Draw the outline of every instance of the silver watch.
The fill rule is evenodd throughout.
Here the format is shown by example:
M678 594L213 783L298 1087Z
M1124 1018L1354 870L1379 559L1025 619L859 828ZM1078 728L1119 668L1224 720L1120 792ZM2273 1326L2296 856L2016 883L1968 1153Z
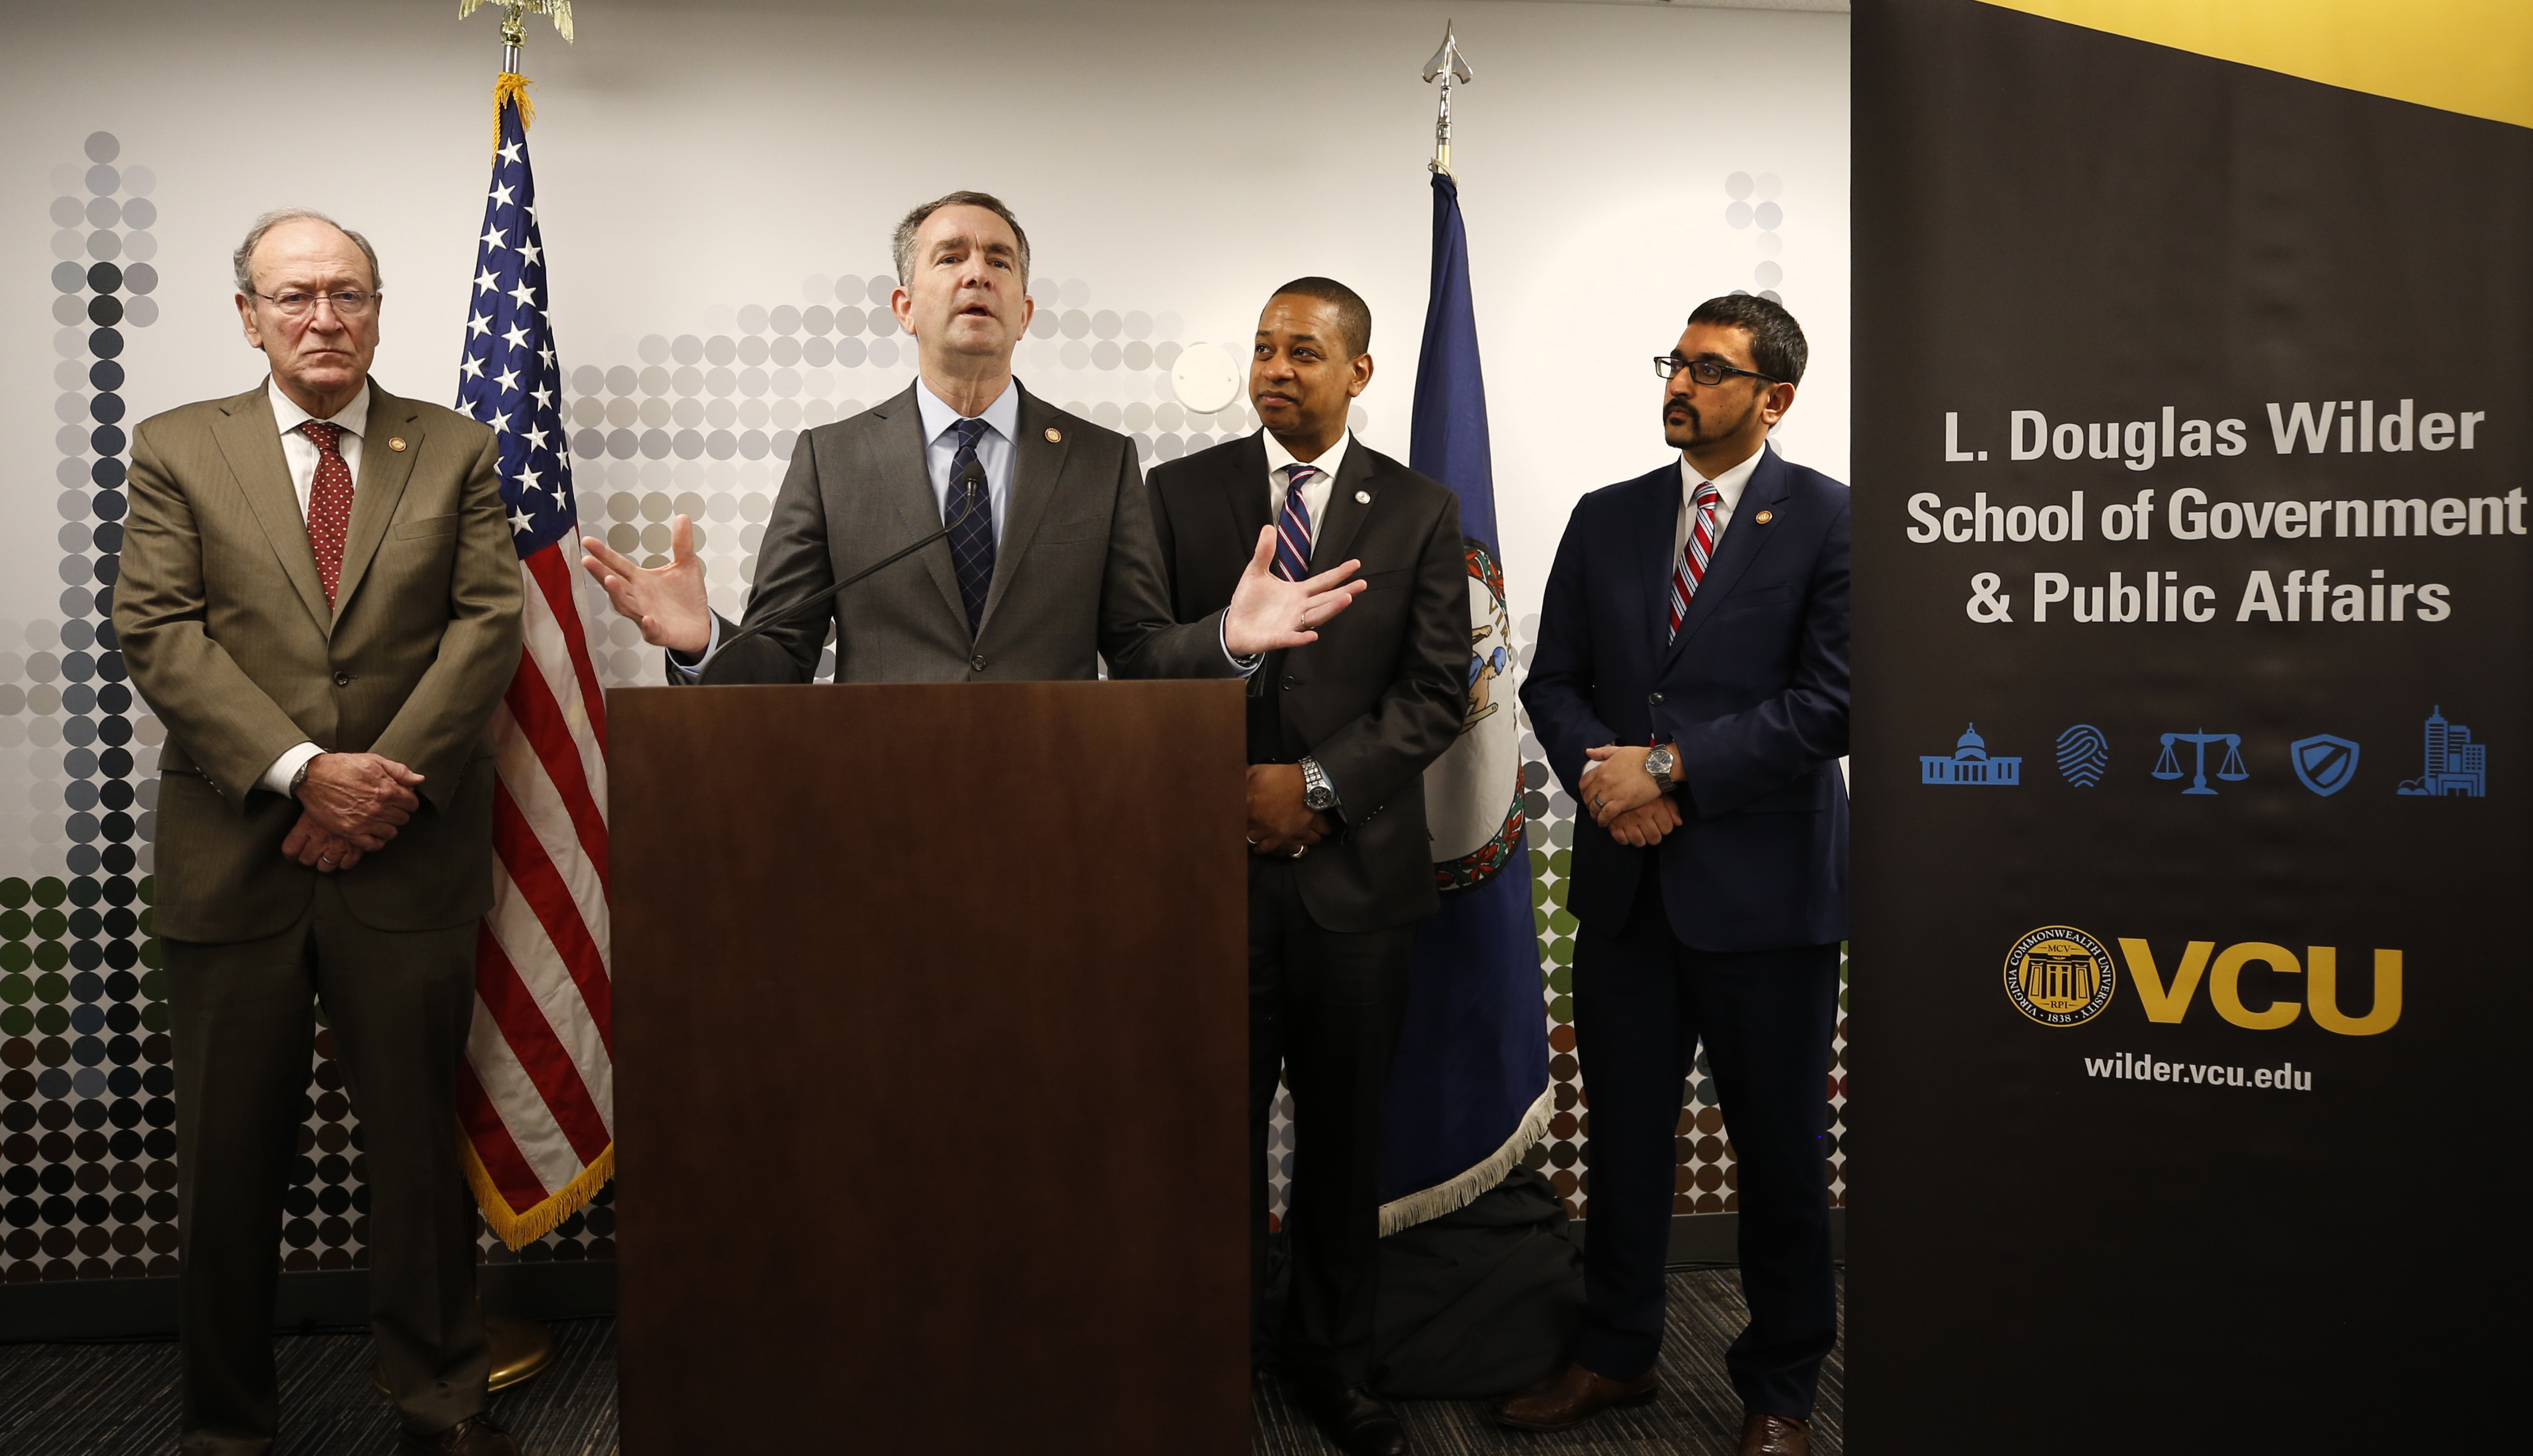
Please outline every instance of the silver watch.
M1337 804L1337 795L1323 770L1312 757L1304 757L1298 764L1303 773L1305 786L1303 799L1305 806L1315 812L1325 812Z
M1677 767L1677 756L1668 744L1652 748L1645 762L1645 771L1653 780L1661 791L1666 794L1673 792L1676 786L1673 775Z

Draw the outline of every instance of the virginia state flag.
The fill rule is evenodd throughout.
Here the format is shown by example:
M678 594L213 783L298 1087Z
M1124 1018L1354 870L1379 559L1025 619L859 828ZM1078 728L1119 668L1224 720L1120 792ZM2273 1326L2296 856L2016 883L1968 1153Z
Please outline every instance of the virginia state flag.
M1454 181L1441 172L1433 175L1434 234L1429 307L1415 388L1410 464L1459 496L1471 606L1466 713L1458 740L1425 775L1425 793L1443 906L1417 937L1408 1009L1384 1105L1381 1178L1384 1236L1458 1209L1498 1184L1545 1131L1552 1111L1546 1029L1523 820L1510 625L1499 561L1489 434L1462 222Z

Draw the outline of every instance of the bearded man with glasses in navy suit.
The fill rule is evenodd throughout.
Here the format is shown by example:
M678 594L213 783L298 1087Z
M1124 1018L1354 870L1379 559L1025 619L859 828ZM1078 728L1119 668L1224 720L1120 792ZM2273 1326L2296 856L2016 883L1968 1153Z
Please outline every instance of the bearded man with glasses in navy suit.
M1848 804L1839 762L1849 747L1849 501L1847 488L1767 448L1768 434L1792 407L1808 352L1798 324L1776 301L1738 293L1699 305L1672 354L1656 359L1665 440L1680 454L1646 476L1586 495L1572 514L1547 585L1535 658L1520 695L1556 773L1589 817L1577 825L1568 906L1580 921L1572 998L1590 1119L1586 1312L1567 1367L1497 1405L1502 1423L1529 1429L1565 1429L1607 1407L1654 1399L1682 1090L1702 1042L1737 1159L1739 1255L1750 1320L1726 1357L1745 1412L1742 1456L1806 1454L1819 1369L1837 1335L1825 1147L1840 942L1848 935Z

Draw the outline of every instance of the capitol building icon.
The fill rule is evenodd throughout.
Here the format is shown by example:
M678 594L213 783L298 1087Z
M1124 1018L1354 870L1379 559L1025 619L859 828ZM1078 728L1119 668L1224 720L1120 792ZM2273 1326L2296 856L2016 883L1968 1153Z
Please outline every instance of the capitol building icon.
M1927 785L1964 786L1974 785L2019 786L2023 762L2022 756L1991 757L1973 723L1959 739L1953 755L1920 755L1921 783Z

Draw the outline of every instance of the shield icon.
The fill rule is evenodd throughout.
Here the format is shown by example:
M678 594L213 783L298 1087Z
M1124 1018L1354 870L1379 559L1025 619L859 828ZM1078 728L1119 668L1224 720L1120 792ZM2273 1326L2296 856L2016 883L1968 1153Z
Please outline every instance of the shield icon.
M2353 779L2360 758L2360 744L2331 734L2318 734L2290 744L2290 760L2295 773L2304 786L2318 795L2328 796L2346 786Z

